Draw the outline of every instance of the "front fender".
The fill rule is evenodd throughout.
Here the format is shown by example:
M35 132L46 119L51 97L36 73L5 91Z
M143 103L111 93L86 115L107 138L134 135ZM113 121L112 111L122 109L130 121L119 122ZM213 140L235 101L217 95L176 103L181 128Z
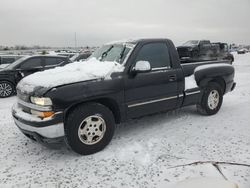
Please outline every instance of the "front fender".
M113 98L121 103L123 99L123 95L122 93L123 89L123 85L120 79L110 79L108 80L103 80L87 82L76 83L59 87L51 89L50 91L45 94L46 97L50 97L52 99L54 107L59 110L64 110L75 104L86 102L94 100L105 97L106 98Z

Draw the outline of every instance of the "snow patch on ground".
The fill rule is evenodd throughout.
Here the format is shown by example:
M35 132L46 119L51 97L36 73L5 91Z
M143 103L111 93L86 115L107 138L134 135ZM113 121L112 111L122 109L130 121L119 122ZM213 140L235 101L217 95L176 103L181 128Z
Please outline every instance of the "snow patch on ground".
M211 164L186 165L198 161L209 161L232 162L250 164L250 128L249 124L250 98L250 54L244 55L235 55L234 67L236 71L235 78L237 85L234 91L225 95L222 107L218 114L211 116L202 116L197 113L195 107L186 107L177 111L149 116L127 122L118 126L113 141L102 151L90 156L80 156L75 154L64 145L59 149L49 149L25 137L15 125L11 117L11 108L17 97L0 99L0 132L1 136L0 143L0 187L106 187L160 187L168 188L185 179L200 177L222 177L216 168ZM223 174L232 182L239 184L240 188L250 188L250 168L244 166L220 164L219 166Z
M176 188L201 188L199 187L206 188L238 188L238 187L235 183L229 182L221 178L192 178L177 184Z
M62 85L71 83L84 81L104 78L109 80L111 73L116 72L122 72L125 67L116 62L108 62L110 61L101 62L94 58L92 58L87 61L81 62L76 62L60 67L36 73L26 77L19 82L17 88L24 92L32 92L37 87L51 88Z

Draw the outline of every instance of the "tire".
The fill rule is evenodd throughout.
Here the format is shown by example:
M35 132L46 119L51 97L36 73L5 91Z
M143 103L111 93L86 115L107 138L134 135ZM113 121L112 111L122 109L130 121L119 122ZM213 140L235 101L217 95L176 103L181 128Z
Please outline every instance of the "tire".
M65 139L68 146L75 152L82 155L88 155L93 154L100 151L106 147L110 142L114 134L115 128L115 122L113 114L108 108L101 104L97 103L85 103L87 104L80 105L73 109L69 114L66 119L65 128Z
M197 105L197 111L202 114L205 115L213 115L217 113L220 109L223 101L223 93L222 89L220 85L214 82L212 82L208 84L204 91L200 104Z
M14 85L10 82L6 81L0 81L0 98L6 98L11 96L15 93L15 89Z

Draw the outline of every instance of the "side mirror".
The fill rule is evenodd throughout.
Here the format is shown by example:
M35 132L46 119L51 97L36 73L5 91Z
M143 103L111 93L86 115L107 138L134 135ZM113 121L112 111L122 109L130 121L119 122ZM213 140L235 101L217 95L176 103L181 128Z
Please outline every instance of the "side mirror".
M136 63L134 67L133 66L132 72L137 73L150 72L151 70L151 66L149 62L147 61L139 61L137 62Z

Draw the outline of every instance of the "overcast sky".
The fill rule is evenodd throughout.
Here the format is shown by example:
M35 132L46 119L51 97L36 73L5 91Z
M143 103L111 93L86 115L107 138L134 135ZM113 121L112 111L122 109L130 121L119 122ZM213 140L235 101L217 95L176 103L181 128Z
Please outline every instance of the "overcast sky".
M191 39L209 39L213 41L222 41L232 43L250 44L250 0L0 0L1 4L0 9L0 45L13 45L20 44L29 45L70 46L74 46L74 33L76 32L78 46L90 45L90 46L103 44L109 41L130 38L160 37L169 38L173 40L175 44L179 44Z

